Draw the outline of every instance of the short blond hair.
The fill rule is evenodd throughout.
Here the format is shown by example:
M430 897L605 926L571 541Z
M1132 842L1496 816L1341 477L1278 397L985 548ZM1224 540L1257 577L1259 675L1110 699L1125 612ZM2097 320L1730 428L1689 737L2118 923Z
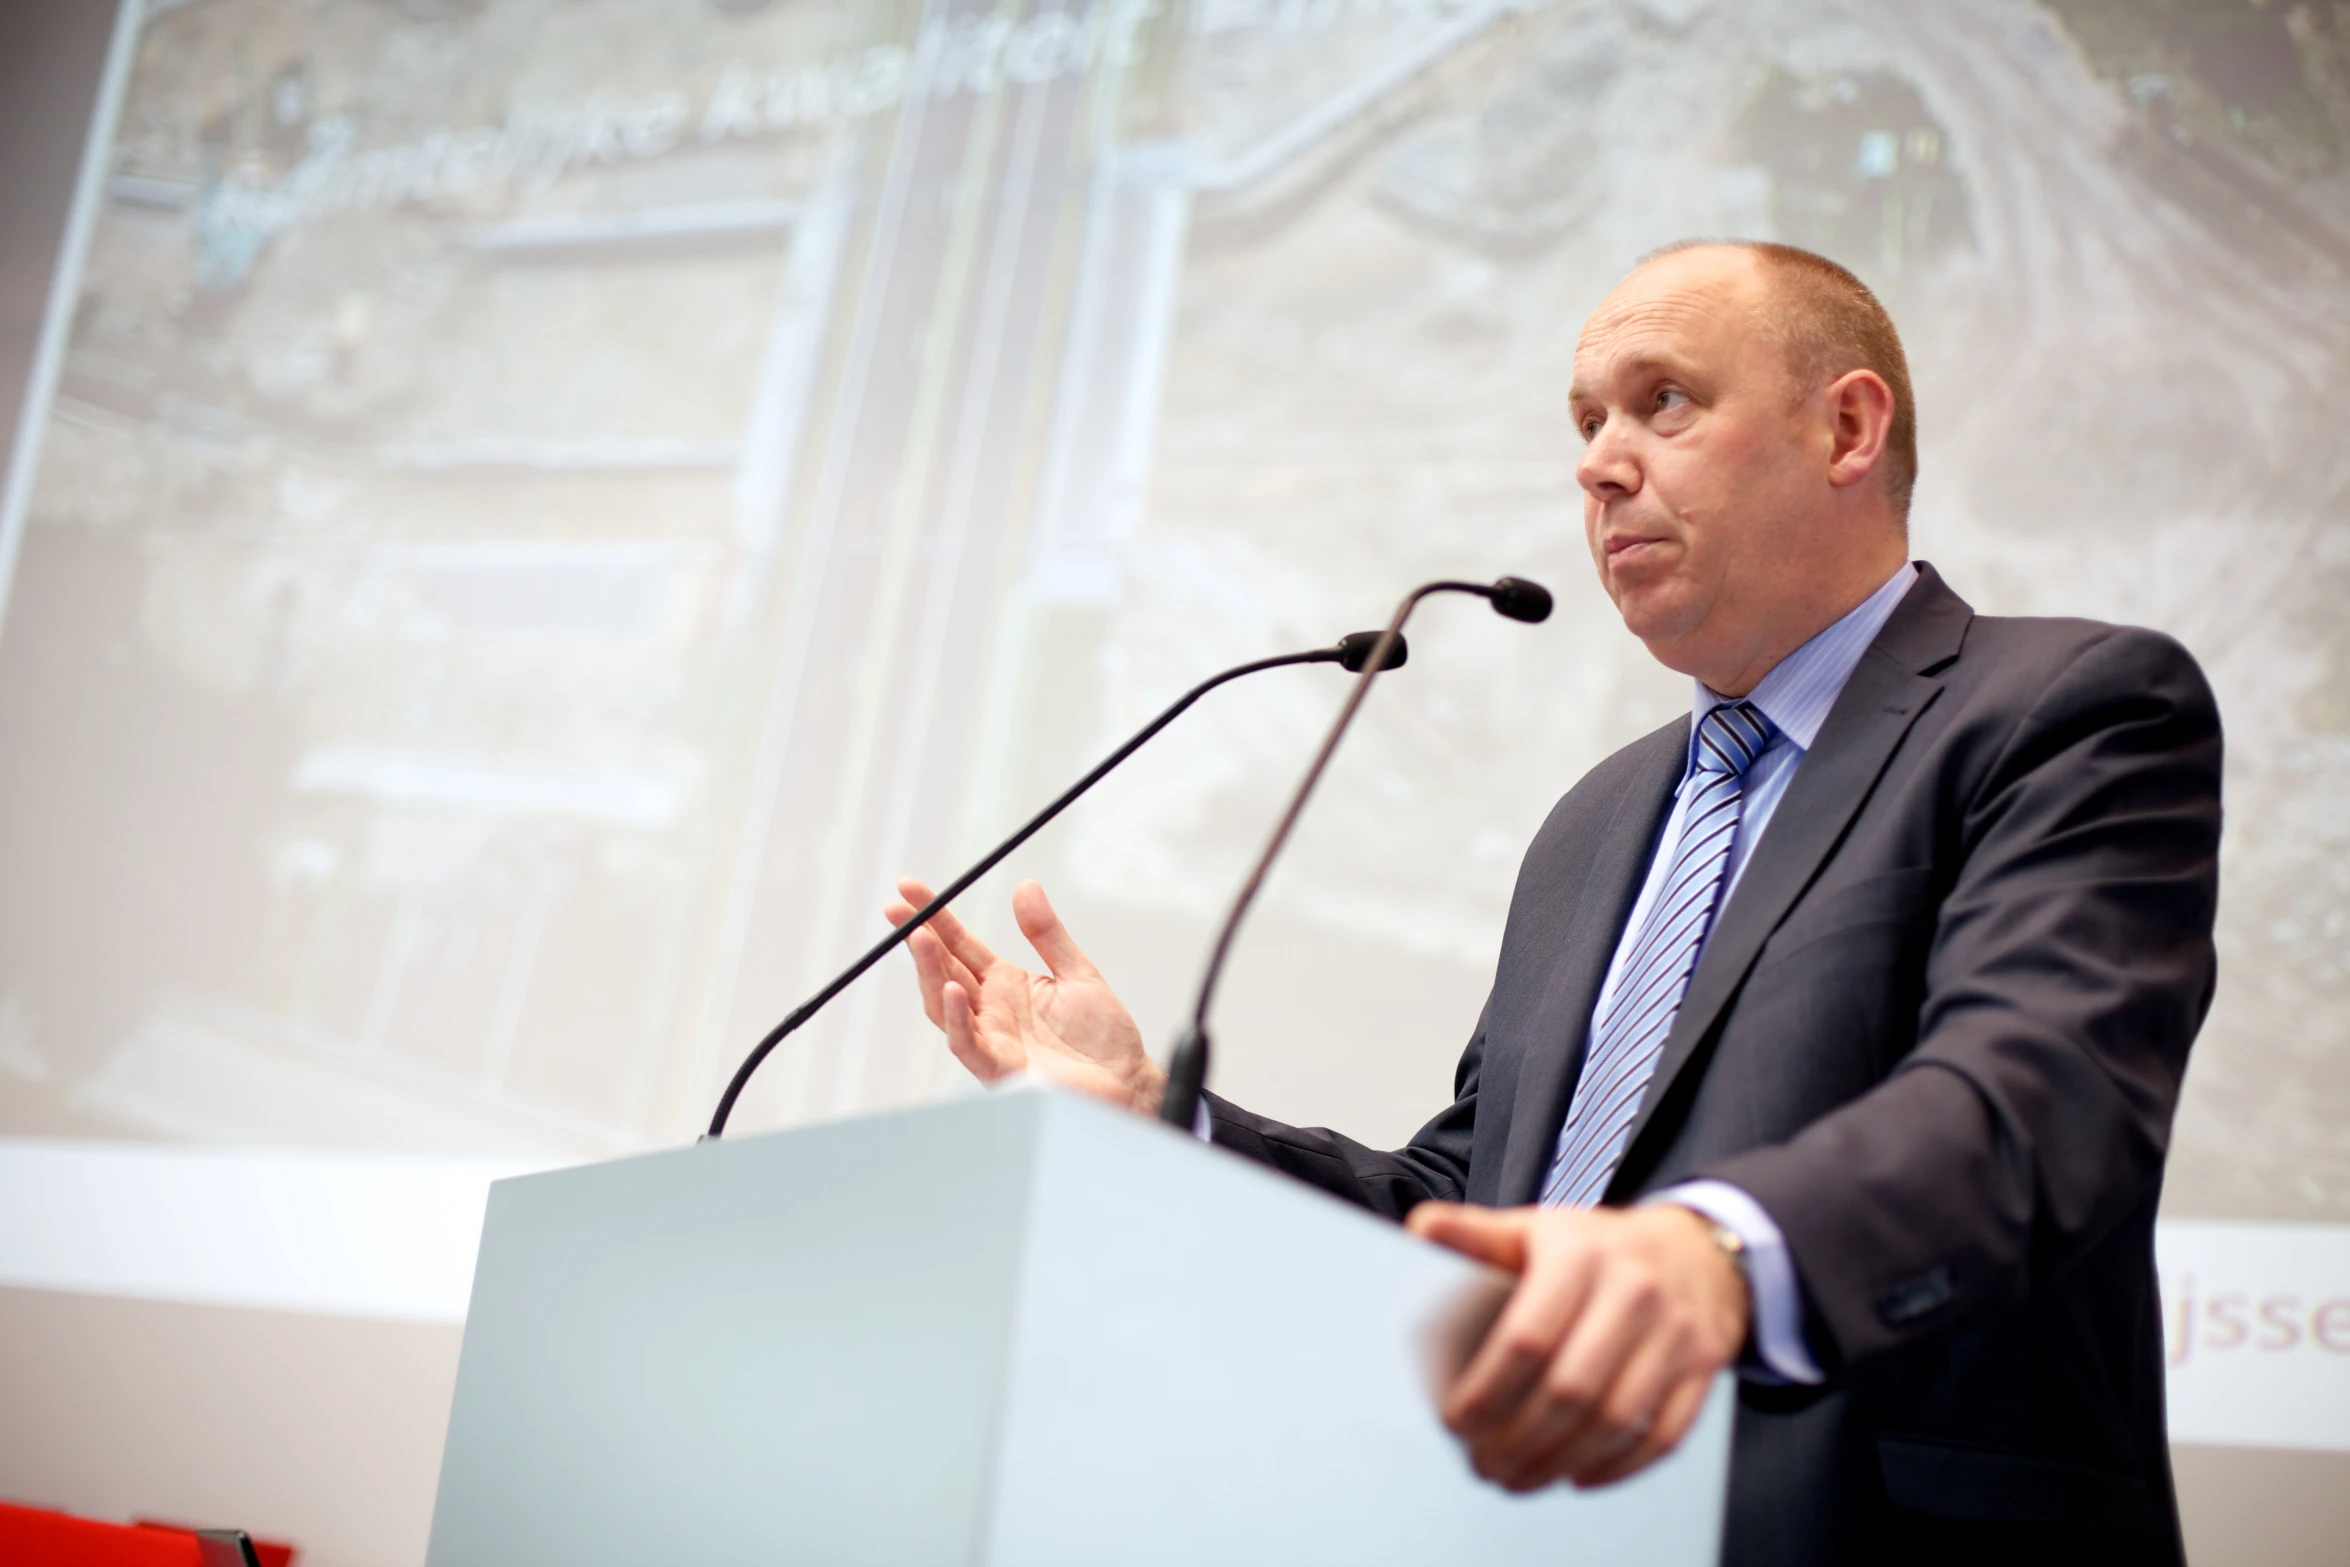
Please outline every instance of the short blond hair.
M1905 354L1893 320L1872 291L1852 271L1814 252L1772 241L1696 239L1670 244L1642 258L1642 264L1676 253L1707 248L1737 249L1755 255L1763 265L1777 309L1771 312L1765 324L1776 337L1792 380L1804 396L1853 369L1867 369L1882 378L1893 393L1893 417L1884 455L1887 490L1897 516L1905 523L1918 470L1916 409Z

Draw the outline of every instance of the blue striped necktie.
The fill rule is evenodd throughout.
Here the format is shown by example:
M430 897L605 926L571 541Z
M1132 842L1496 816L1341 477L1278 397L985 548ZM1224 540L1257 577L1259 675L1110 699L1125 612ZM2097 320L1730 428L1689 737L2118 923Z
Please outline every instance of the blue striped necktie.
M1623 1154L1626 1139L1675 1018L1716 911L1741 815L1744 774L1777 733L1770 721L1749 701L1712 708L1698 725L1694 785L1671 866L1591 1037L1591 1044L1542 1195L1543 1205L1589 1206L1600 1200Z

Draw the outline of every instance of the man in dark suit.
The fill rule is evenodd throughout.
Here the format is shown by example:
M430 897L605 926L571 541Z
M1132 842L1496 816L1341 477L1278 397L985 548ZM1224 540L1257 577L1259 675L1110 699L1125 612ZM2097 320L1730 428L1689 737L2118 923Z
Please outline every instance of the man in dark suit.
M2189 1047L2211 998L2221 757L2217 709L2194 661L2167 637L2088 622L1981 618L1906 547L1916 426L1893 326L1859 281L1821 258L1776 246L1696 245L1651 257L1591 317L1571 390L1590 547L1629 630L1695 685L1693 711L1594 768L1556 807L1524 859L1487 1007L1459 1065L1456 1101L1396 1152L1270 1122L1210 1096L1212 1139L1521 1275L1507 1307L1442 1403L1480 1472L1514 1489L1622 1478L1681 1439L1721 1367L1741 1372L1725 1559L1735 1563L2181 1560L2168 1467L2152 1236L2168 1133ZM1029 883L1014 907L1049 976L1008 965L948 919L912 941L927 1008L960 1059L984 1080L1026 1067L1147 1112L1164 1082L1123 1009Z

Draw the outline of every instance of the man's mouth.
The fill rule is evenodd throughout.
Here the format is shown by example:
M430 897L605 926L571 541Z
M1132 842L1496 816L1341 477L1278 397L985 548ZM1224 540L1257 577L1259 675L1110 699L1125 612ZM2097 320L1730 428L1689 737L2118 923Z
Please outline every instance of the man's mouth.
M1664 541L1660 537L1610 534L1603 539L1603 549L1610 564L1627 564L1638 561Z

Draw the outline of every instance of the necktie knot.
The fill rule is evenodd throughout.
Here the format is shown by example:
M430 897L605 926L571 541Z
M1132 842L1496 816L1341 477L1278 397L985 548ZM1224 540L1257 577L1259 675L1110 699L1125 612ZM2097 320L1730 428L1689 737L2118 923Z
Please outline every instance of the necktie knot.
M1697 731L1696 765L1699 772L1742 776L1776 735L1775 725L1751 702L1741 701L1718 705L1703 716Z

